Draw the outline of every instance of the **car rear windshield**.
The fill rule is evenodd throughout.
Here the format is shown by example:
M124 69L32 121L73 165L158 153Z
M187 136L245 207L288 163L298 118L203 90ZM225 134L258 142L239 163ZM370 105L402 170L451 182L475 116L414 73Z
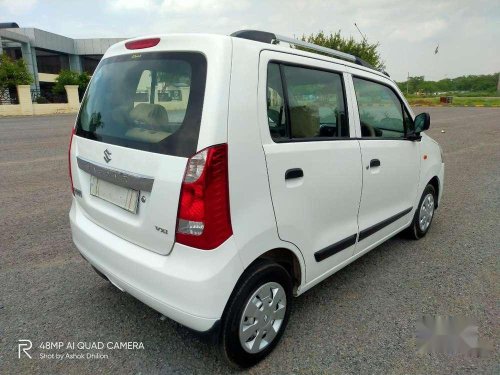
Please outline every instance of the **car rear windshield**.
M205 57L201 53L189 52L163 52L159 53L139 53L112 57L102 60L95 72L83 101L77 121L76 135L98 141L146 151L176 156L188 157L196 153L204 97L207 65Z

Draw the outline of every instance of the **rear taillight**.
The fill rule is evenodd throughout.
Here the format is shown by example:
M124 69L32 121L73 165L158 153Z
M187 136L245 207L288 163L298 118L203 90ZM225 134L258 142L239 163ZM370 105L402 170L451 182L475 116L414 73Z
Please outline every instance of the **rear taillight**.
M148 48L156 46L159 42L161 38L149 38L147 39L143 39L134 41L126 42L125 44L125 48L134 50L135 49L141 49Z
M69 175L71 186L71 191L74 196L74 188L72 175L71 166L71 149L72 145L73 137L75 133L75 128L72 128L71 133L69 145L68 150L68 161L69 171Z
M228 157L227 144L223 144L204 149L193 156L188 160L180 193L176 233L176 241L182 244L204 250L214 249L220 245L232 235L232 230L230 218L228 176Z

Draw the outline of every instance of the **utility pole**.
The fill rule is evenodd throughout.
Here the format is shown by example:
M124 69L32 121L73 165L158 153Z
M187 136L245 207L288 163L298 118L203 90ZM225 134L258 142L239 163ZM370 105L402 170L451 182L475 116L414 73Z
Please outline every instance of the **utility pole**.
M408 71L407 79L407 83L406 87L407 85L407 91L406 89L407 93L408 96L409 92L409 73Z

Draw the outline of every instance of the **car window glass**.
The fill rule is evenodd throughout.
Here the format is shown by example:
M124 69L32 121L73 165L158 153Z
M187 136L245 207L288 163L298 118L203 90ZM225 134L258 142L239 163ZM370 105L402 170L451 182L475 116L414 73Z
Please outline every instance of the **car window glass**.
M271 62L268 66L267 95L267 110L268 122L270 133L273 139L289 138L286 124L286 113L284 95L279 65Z
M191 52L154 52L138 54L115 56L102 60L95 72L81 106L76 127L77 135L98 141L146 151L178 156L189 156L196 152L203 105L207 62L202 54Z
M349 131L344 102L342 79L340 74L300 67L283 65L283 70L285 78L290 118L291 138L337 137L349 137Z
M388 87L384 85L355 77L353 79L356 96L361 126L361 133L363 138L377 137L384 138L405 138L405 125L403 119L402 103L393 91Z

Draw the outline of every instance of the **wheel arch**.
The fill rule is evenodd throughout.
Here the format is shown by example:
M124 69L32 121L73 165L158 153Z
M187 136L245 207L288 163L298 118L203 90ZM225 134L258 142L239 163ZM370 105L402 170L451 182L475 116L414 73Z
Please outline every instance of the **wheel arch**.
M250 268L259 262L268 261L276 262L278 264L284 267L289 273L292 278L294 296L298 296L300 286L305 283L305 265L299 255L292 250L284 247L277 247L270 250L264 251L261 253L244 267L243 271L236 282L228 299L222 315L223 320L226 318L228 306L231 300L234 298L235 292L244 280Z
M235 285L234 288L241 282L248 270L250 268L257 263L265 260L275 262L285 268L292 278L293 284L293 291L294 295L300 294L300 288L305 282L305 264L301 253L297 250L281 246L278 246L265 251L265 249L255 253L252 257L247 257L243 261L244 268Z
M430 184L432 186L433 186L436 192L435 207L436 208L438 208L439 201L438 197L441 195L439 195L440 191L440 182L438 176L435 176L431 178L426 185L426 186Z
M298 289L302 285L303 281L304 274L301 263L298 257L292 250L285 248L275 248L267 251L258 256L253 262L249 264L247 268L256 262L263 260L270 260L275 262L279 264L285 268L288 272L292 278L294 295L297 295Z

